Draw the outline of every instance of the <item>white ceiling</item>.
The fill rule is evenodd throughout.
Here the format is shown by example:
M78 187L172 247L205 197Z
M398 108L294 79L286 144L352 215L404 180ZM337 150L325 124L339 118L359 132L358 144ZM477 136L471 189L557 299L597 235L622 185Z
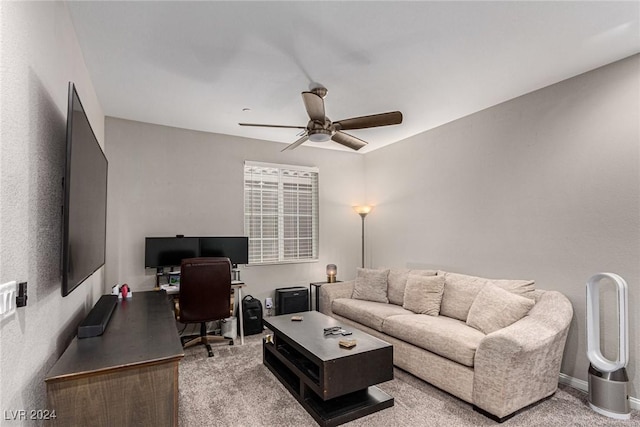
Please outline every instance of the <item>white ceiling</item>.
M640 1L562 2L403 2L317 1L279 2L181 2L72 2L68 4L89 72L105 115L170 126L289 143L296 141L298 129L241 128L237 122L248 122L305 126L308 120L300 94L315 80L330 89L325 101L327 116L333 120L397 110L404 113L404 123L394 126L348 132L370 144L359 152L371 151L499 103L628 56L640 51ZM339 144L306 142L310 145L340 149Z

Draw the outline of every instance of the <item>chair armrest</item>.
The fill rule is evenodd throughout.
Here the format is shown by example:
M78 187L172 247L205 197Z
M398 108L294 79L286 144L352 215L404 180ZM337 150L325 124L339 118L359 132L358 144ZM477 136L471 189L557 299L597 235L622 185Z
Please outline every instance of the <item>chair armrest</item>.
M331 316L332 314L332 300L339 298L351 298L355 282L356 281L352 280L344 282L323 284L320 288L319 295L319 308L321 313Z
M476 406L500 418L504 417L555 392L557 388L562 359L567 336L573 313L572 305L564 295L555 291L545 291L527 316L511 325L487 335L480 343L475 355L473 401Z

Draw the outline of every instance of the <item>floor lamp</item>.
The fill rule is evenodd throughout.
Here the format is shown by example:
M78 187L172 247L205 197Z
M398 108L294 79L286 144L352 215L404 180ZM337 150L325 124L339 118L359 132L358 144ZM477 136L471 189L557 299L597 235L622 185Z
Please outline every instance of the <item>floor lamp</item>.
M370 213L373 207L371 206L353 206L354 210L361 216L362 220L362 267L363 269L365 265L364 261L365 247L365 225L364 227L365 217L366 217L368 213Z

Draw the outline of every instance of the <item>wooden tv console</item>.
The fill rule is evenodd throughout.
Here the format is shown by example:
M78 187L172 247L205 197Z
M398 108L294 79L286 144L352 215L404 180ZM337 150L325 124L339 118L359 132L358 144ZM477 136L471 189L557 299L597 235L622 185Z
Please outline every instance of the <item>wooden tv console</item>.
M177 329L170 299L164 291L135 292L132 298L119 302L103 335L97 337L80 339L75 338L46 376L48 410L55 411L55 425L133 425L178 426L178 364L184 355Z

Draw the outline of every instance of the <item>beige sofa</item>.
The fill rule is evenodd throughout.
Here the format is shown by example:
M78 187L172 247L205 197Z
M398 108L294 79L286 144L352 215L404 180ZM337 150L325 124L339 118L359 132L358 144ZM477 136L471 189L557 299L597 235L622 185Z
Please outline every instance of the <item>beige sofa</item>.
M519 410L556 392L565 343L573 312L570 302L564 295L555 291L535 290L533 281L515 280L494 280L434 270L372 270L359 269L357 278L351 281L323 285L320 290L320 311L337 319L346 327L355 327L392 344L394 348L394 365L473 405L474 409L500 422L510 418ZM363 283L367 281L366 273L374 271L378 280L372 296L363 295ZM523 305L515 315L520 320L494 318L510 313L517 304ZM425 296L432 301L422 308L426 315L416 311L415 303ZM442 288L438 299L438 285ZM372 290L365 287L365 294ZM383 278L386 271L386 285Z

